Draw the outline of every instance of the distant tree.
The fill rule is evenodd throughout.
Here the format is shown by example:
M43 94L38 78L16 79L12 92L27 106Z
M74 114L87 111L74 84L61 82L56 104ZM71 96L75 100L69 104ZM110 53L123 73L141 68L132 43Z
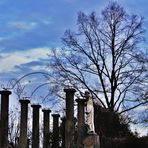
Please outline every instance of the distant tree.
M20 128L19 123L18 119L19 121L19 113L18 108L12 108L14 109L10 109L9 118L9 122L8 133L8 137L10 145L14 148L18 147L18 143L19 133L20 129L18 128Z
M94 12L89 15L87 15L82 12L78 13L78 19L77 24L78 30L73 31L67 30L62 40L64 44L64 47L59 49L54 49L50 57L50 61L49 66L51 74L50 80L54 90L53 92L59 95L58 93L61 87L67 87L71 86L75 88L80 92L85 89L89 90L94 97L98 100L101 105L111 111L122 113L130 110L142 105L146 104L148 101L142 98L147 90L147 65L148 57L145 49L138 48L140 44L143 40L143 36L144 30L142 27L143 22L143 18L136 15L128 15L124 9L119 5L115 2L112 2L102 11L101 16L97 16L95 12Z
M10 108L9 115L9 120L8 133L8 137L9 145L13 148L18 148L19 141L20 131L20 108L18 107L18 103L17 105ZM31 119L31 115L29 114L28 120L27 120L29 124L28 123L28 127L27 136L31 143L31 138L32 132L30 123Z
M144 112L141 112L138 117L140 123L144 125L142 126L144 126L148 127L148 106L146 105L142 106L144 107ZM148 95L147 93L146 99L148 102Z

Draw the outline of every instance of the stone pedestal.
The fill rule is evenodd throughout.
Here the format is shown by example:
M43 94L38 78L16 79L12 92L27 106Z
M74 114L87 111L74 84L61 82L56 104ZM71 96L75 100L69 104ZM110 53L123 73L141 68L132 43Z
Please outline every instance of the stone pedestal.
M84 140L83 142L84 146L84 148L100 148L100 140L98 135L96 134L89 134Z

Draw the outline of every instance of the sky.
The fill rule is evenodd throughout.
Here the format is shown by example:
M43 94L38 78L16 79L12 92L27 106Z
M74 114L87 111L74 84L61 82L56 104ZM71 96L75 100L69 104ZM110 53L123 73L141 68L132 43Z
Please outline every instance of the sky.
M97 14L100 14L101 10L107 5L110 0L0 0L0 86L7 88L8 81L11 79L17 79L25 74L30 72L43 71L47 71L48 59L48 54L52 48L58 48L62 46L61 39L66 29L75 29L77 22L77 15L80 10L88 14L93 11L96 11ZM127 12L131 14L137 14L145 18L144 23L144 28L147 29L148 27L148 0L117 0L119 4L124 7ZM145 35L146 40L142 47L147 48L148 38L148 32L146 32ZM41 76L40 77L36 77L38 82ZM14 103L13 98L10 103Z

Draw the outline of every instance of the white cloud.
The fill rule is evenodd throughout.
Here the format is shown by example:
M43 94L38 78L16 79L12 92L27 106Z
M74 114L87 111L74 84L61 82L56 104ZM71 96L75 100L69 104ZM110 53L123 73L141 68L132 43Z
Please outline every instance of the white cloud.
M38 61L36 60L43 58L41 59L45 59L49 57L47 55L50 51L50 49L46 47L42 47L44 48L36 48L25 51L19 51L11 53L1 53L0 56L1 56L0 61L0 72L5 72L16 71L15 66L20 66L18 65L29 63L27 62Z
M31 67L32 69L32 70L36 71L40 70L44 70L47 69L47 66L37 66L39 65Z
M17 21L12 21L11 23L10 21L8 25L17 29L23 30L27 30L34 29L36 27L37 27L38 24L35 22L31 22Z
M147 108L147 106L140 106L134 109L136 112L141 112L146 110Z

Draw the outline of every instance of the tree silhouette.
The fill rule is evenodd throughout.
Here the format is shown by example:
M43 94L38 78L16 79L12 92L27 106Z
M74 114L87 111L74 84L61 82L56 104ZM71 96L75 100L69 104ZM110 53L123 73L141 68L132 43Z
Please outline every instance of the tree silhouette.
M50 80L55 89L55 93L57 93L61 86L64 87L71 86L75 88L80 92L84 89L89 90L92 94L99 102L103 107L116 112L122 113L130 110L147 103L147 100L143 97L147 91L147 81L146 83L147 67L146 69L148 57L144 49L139 48L140 43L144 40L143 36L144 30L142 27L143 22L143 18L136 15L131 15L127 14L125 10L119 5L115 2L111 2L102 12L100 16L97 16L95 12L94 12L89 15L87 15L82 12L78 13L78 18L77 25L78 29L74 31L66 30L65 34L62 40L64 44L64 47L59 49L54 49L50 57L50 61L49 66L51 74Z

